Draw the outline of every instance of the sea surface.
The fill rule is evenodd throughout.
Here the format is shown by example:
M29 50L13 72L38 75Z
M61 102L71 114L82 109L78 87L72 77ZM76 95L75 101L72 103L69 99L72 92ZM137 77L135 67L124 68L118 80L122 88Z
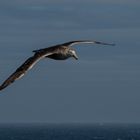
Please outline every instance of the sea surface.
M140 140L140 125L138 124L1 124L0 127L0 140Z

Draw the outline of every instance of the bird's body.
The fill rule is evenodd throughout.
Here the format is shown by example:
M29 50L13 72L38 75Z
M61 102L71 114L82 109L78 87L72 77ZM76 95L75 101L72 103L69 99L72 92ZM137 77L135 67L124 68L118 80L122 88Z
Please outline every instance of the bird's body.
M18 69L17 67L17 70L4 81L0 87L0 91L1 90L5 88L16 80L19 79L24 76L26 72L30 70L38 61L44 58L49 58L57 60L65 60L71 57L74 57L77 61L78 57L75 51L71 46L76 45L80 43L91 43L96 44L109 45L113 45L115 44L101 43L103 42L91 41L83 40L81 41L75 41L67 42L63 44L61 44L54 46L42 49L32 51L34 52L34 55L26 60Z
M69 48L65 47L61 46L63 47L55 47L54 50L55 51L57 52L51 55L47 56L46 57L56 60L65 60L69 58L70 57L72 57L68 54Z
M75 52L73 48L64 46L62 46L56 45L58 46L53 46L48 48L37 50L32 51L35 52L37 54L41 54L42 56L43 53L47 54L49 52L55 52L53 54L45 56L47 57L45 58L50 58L56 60L65 60L69 58L70 57L72 57L72 54L69 52L74 51Z

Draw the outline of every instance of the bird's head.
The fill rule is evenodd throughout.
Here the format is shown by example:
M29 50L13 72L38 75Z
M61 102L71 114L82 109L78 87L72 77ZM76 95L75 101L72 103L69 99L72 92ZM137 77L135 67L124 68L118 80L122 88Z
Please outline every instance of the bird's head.
M70 49L68 53L69 53L70 57L74 57L77 61L78 59L78 57L75 51L76 50Z

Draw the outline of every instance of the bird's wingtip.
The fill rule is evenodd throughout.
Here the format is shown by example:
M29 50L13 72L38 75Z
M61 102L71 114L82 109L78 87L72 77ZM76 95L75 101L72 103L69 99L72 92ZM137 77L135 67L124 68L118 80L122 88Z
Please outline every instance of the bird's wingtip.
M112 46L116 46L116 44L114 42L113 44L109 44Z
M4 87L0 85L0 90L1 92L4 88Z
M115 46L117 44L113 43L107 43L96 41L95 42L96 44L100 44L105 45Z

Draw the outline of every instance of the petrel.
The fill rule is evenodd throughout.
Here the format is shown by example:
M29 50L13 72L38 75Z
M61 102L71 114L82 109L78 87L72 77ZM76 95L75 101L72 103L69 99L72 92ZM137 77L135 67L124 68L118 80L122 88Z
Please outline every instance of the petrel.
M73 46L82 43L88 43L97 44L106 45L110 45L112 46L116 44L105 43L96 41L88 40L81 40L79 41L72 41L57 45L46 48L41 49L37 50L34 50L34 55L28 58L21 66L17 68L15 72L8 77L0 86L0 90L2 90L8 86L16 80L17 80L24 76L26 72L30 70L38 61L44 58L49 58L57 60L65 60L71 57L75 58L77 61L78 57L75 51L72 47Z

